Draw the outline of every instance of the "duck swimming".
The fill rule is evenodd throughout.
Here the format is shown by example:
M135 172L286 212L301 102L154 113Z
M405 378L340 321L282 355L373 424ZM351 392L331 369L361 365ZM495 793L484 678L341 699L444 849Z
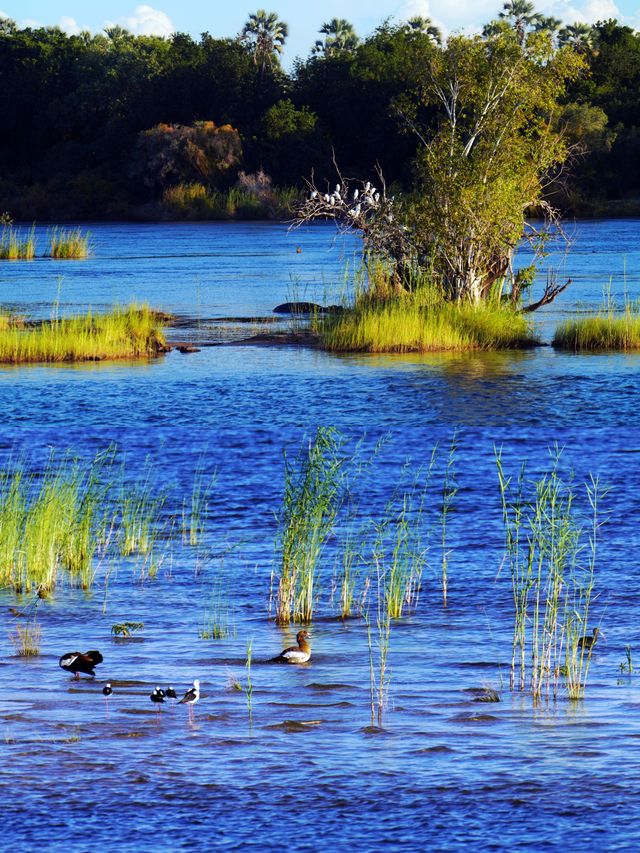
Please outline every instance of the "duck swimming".
M277 656L271 660L274 662L283 662L300 664L305 663L310 659L311 653L311 648L307 640L312 636L307 630L302 630L297 633L296 638L298 645L290 647L284 650Z
M59 658L59 666L66 671L73 673L76 680L79 680L80 673L95 677L94 667L103 662L103 657L98 650L93 650L86 653L74 652L68 653Z

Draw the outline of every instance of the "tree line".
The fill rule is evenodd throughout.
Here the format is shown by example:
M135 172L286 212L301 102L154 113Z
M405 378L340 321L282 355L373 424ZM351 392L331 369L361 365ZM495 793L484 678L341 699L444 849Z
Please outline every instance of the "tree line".
M440 134L445 101L424 97L426 69L452 61L451 44L428 19L414 18L404 23L384 22L370 35L361 40L346 19L322 22L310 53L286 72L280 63L289 28L275 13L260 10L250 16L237 38L218 38L206 31L197 39L179 32L170 37L136 36L117 26L98 34L67 35L58 28L20 28L9 19L0 19L0 111L4 118L0 144L0 208L16 218L114 218L157 214L162 194L179 185L199 185L205 191L229 191L243 175L244 186L302 187L312 174L315 187L335 181L336 163L344 176L374 181L381 172L388 186L410 193L425 169L424 133ZM475 40L475 48L455 61L476 63L502 33L511 32L511 45L544 44L547 60L570 53L579 60L548 108L572 153L564 179L554 184L552 203L571 213L640 211L640 34L612 19L592 26L565 24L537 13L528 0L510 0ZM536 204L547 199L534 193ZM532 108L529 121L538 121Z

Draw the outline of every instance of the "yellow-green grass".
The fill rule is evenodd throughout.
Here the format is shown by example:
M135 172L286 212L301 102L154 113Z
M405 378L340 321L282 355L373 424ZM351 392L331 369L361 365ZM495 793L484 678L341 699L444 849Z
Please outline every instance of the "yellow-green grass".
M596 315L567 321L557 327L553 340L553 346L559 349L578 351L627 351L640 349L640 314L629 307L624 314L616 315L612 312L600 313Z
M90 242L90 238L88 234L83 234L79 228L68 230L55 227L49 233L49 249L47 255L54 259L83 259L88 257L91 253Z
M416 352L468 350L490 350L530 346L536 343L528 320L522 315L505 307L488 304L480 305L422 302L419 296L406 296L380 301L360 299L354 308L337 315L331 315L322 322L320 329L325 346L331 351L358 352Z
M35 255L36 247L34 228L25 234L21 231L10 224L3 226L0 235L0 259L8 260L25 259L29 260L33 259Z
M90 312L85 315L48 321L40 325L20 328L10 325L4 329L0 324L0 363L63 362L151 357L164 350L165 340L159 316L147 306L133 306L117 307L109 313L95 315Z

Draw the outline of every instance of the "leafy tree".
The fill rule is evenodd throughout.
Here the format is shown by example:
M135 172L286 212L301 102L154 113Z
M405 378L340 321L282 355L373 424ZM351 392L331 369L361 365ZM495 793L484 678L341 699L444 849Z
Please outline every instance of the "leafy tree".
M414 16L408 20L406 26L411 30L422 33L428 36L438 45L442 45L442 34L440 28L435 25L430 18L421 16Z
M263 140L262 151L265 166L271 174L276 174L280 182L287 184L298 184L316 166L323 168L330 159L330 143L318 125L318 117L306 107L297 110L290 99L283 99L271 107L265 112L262 123L261 136Z
M503 5L503 11L499 13L499 18L509 23L513 28L517 35L520 45L524 44L528 30L540 23L541 17L540 13L536 12L534 4L528 0L506 0Z
M210 187L219 186L221 181L228 180L241 161L242 151L238 131L228 125L217 127L212 121L199 121L190 126L161 124L140 134L138 140L138 161L134 170L141 174L147 185L157 190L182 182L198 182Z
M326 56L342 51L353 51L357 45L359 40L351 23L344 19L333 18L328 22L324 23L319 31L321 34L325 34L324 40L317 40L313 49L314 53Z
M546 207L542 193L556 166L567 158L568 147L552 121L567 83L575 77L582 64L575 52L563 50L554 53L547 37L543 33L529 34L524 50L517 32L504 32L490 39L452 37L443 51L434 53L418 98L439 108L437 129L420 132L422 143L416 164L418 189L415 199L405 212L406 226L413 230L418 263L430 267L448 299L478 301L486 297L495 281L503 278L510 269L513 252L526 229L525 214L532 206Z
M577 22L571 25L566 25L559 30L558 37L558 44L565 46L570 46L582 53L586 53L594 49L597 41L597 31L591 26L585 23Z
M256 65L260 68L262 77L266 68L273 69L274 64L278 64L277 56L282 53L288 33L288 25L278 19L277 13L272 12L268 13L261 8L255 13L250 15L241 32L240 39L248 44Z

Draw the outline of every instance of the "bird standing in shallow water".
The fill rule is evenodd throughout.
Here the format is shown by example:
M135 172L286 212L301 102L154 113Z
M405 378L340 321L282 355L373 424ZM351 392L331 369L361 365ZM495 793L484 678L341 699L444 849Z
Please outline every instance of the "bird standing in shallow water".
M157 705L158 711L160 713L160 704L164 703L164 699L165 693L158 687L156 687L150 696L151 702Z
M170 685L165 692L166 697L172 699L177 699L177 695L174 688Z
M113 693L112 687L110 683L108 683L102 688L102 692L106 699L107 698Z
M189 716L191 720L193 716L193 707L198 701L200 697L199 680L194 680L192 687L186 692L183 698L179 700L178 704L187 704L189 708Z
M592 636L587 635L582 637L578 640L578 647L581 648L591 650L596 643L598 636L605 637L602 633L599 628L594 628L592 632Z
M296 638L298 645L290 647L284 650L277 656L271 659L274 662L301 663L305 663L310 659L311 653L311 649L307 640L312 636L307 630L302 630L297 633Z
M59 666L66 671L73 673L76 680L79 680L80 673L95 677L94 667L103 662L103 657L98 650L93 650L86 653L74 652L68 653L59 658Z

